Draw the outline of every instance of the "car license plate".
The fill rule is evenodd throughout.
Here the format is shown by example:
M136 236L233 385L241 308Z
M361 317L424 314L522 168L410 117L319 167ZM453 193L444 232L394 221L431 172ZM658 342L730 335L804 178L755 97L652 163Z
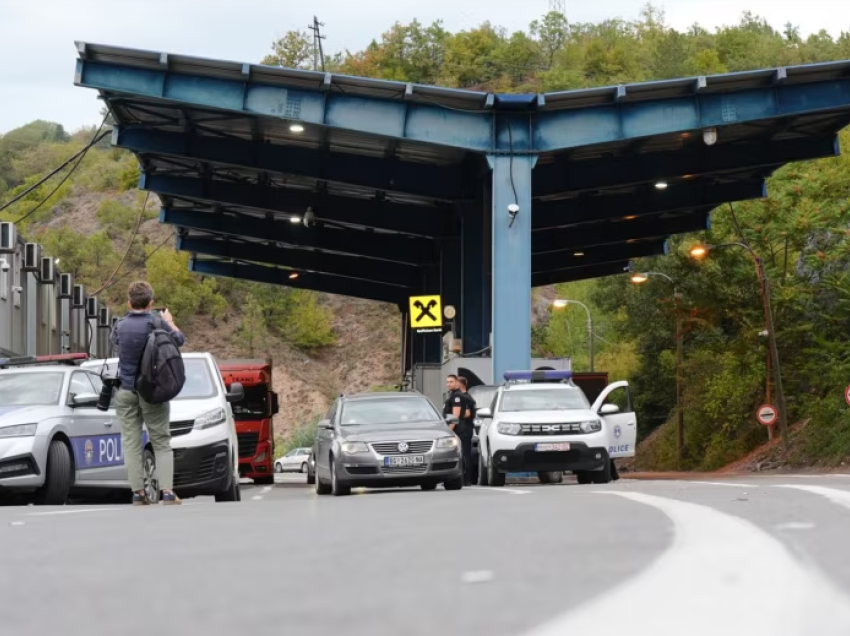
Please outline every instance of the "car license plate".
M560 451L570 451L570 443L540 443L536 445L535 450L539 452Z
M389 467L397 467L420 466L425 464L425 456L391 456L384 458L384 466Z

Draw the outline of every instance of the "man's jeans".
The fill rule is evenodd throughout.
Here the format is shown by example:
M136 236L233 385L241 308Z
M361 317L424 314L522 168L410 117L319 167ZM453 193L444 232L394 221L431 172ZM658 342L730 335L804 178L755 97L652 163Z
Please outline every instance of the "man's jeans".
M121 426L123 452L129 480L132 490L136 492L144 489L143 460L143 423L146 424L149 438L155 452L157 481L159 490L171 490L173 486L174 463L170 432L170 404L149 404L135 392L119 389L114 398L115 407Z

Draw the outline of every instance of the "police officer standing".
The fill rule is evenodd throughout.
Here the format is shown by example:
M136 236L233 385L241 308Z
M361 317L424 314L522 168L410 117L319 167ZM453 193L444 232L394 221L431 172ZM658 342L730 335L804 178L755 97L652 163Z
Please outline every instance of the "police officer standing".
M462 446L462 452L464 464L464 482L466 486L472 485L472 478L474 469L472 458L472 451L474 430L475 402L474 398L468 394L468 380L462 376L458 376L457 380L461 393L463 414L462 412L461 425L456 432L460 438Z
M446 386L448 391L448 395L444 405L444 416L452 415L458 418L458 424L449 425L454 432L458 434L458 428L463 415L463 408L465 405L459 385L457 376L452 374L446 377Z

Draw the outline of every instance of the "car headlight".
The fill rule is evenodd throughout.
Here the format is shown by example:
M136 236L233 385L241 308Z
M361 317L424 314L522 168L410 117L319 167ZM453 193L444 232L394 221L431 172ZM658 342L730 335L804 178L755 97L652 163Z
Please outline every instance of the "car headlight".
M436 449L454 449L458 447L458 442L457 438L453 437L443 437L437 439L436 444Z
M601 430L602 424L600 420L591 420L591 421L580 422L580 427L583 432L588 433L597 432Z
M216 408L197 417L194 421L194 428L200 430L213 427L223 423L226 421L226 411L222 408Z
M359 442L346 442L341 445L343 453L349 454L368 453L369 451L368 447L365 443Z
M0 438L22 437L33 436L36 434L37 424L33 423L34 424L24 424L4 427L0 428Z
M498 433L506 435L519 435L522 429L521 425L517 423L499 422L497 428Z

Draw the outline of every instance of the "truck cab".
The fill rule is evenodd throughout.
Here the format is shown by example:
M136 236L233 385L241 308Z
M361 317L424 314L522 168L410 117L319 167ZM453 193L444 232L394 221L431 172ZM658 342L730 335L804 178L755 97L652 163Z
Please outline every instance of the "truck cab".
M239 476L252 479L255 483L267 485L274 483L274 431L273 418L279 411L278 395L272 390L272 361L269 359L261 360L228 360L218 361L218 366L225 384L229 388L232 383L240 383L244 390L244 399L232 405L239 446Z

